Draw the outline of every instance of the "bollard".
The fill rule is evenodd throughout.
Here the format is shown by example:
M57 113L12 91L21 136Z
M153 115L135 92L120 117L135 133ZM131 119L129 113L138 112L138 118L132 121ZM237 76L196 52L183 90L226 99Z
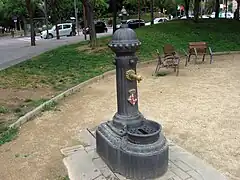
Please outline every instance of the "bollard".
M114 33L109 46L116 55L114 63L116 67L117 104L117 111L112 120L103 123L99 125L96 131L96 136L97 152L105 162L113 171L131 179L135 179L139 180L144 179L153 179L161 176L168 170L168 145L166 139L161 132L162 128L161 125L156 122L146 119L141 113L138 108L138 98L137 83L143 80L142 76L137 74L136 67L138 59L135 54L141 43L137 38L136 33L128 27L125 19L122 22L121 28Z

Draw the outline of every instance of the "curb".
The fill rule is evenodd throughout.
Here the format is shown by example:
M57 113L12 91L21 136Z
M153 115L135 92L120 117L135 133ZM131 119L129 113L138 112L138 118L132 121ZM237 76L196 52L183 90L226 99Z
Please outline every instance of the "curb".
M107 77L115 74L115 69L106 72L101 75L94 77L75 86L63 92L49 100L45 102L31 111L26 114L18 119L18 120L9 126L9 128L17 128L35 117L41 113L45 108L53 103L59 102L61 100L66 97L75 93L76 92L80 91L80 89L96 82ZM143 67L149 64L157 62L156 60L152 60L150 61L145 62L141 62L137 65Z

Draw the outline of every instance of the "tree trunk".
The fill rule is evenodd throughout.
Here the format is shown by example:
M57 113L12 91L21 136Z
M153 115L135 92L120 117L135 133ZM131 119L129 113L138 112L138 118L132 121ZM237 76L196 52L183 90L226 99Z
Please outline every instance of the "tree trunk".
M228 2L229 1L225 0L225 8L226 6L225 13L225 17L227 20L227 16L228 6Z
M35 33L33 19L34 9L33 4L31 0L25 0L27 9L28 11L29 16L30 20L30 24L31 38L31 46L35 46L36 45L35 40Z
M219 18L220 6L220 0L216 0L215 11L215 18Z
M189 10L190 0L184 0L185 4L185 14L188 20L189 16Z
M117 6L115 0L110 0L112 8L113 18L113 33L116 31L117 27L116 28L117 24Z
M31 14L30 18L30 22L31 36L31 46L35 46L36 45L35 40L35 33L33 20L33 16Z
M195 0L194 5L194 21L197 22L198 22L199 16L199 10L200 4L200 0Z
M27 36L27 23L25 17L22 18L23 24L24 36Z
M87 40L86 30L87 24L86 15L87 17L85 7L83 4L82 8L83 6L83 24L84 22L83 29L84 35L84 39Z
M55 18L54 17L55 21L56 30L55 28L56 32L56 39L58 39L59 41L60 37L58 25L58 18L57 14L56 7L54 7L54 16Z
M138 0L138 16L139 22L139 26L140 28L140 24L141 14L141 9L140 0Z
M58 39L59 41L60 37L59 31L58 24L57 20L55 24L56 28L56 39Z
M150 4L151 14L151 25L155 24L154 23L154 13L153 10L154 12L153 5L154 7L153 3L153 0L151 0Z
M83 3L84 1L84 5L87 12L88 28L89 28L90 44L91 48L95 48L97 45L97 40L95 28L94 18L93 7L92 2L91 4L90 0L84 0Z
M239 20L239 16L240 6L240 0L238 0L237 3L236 15L236 19Z

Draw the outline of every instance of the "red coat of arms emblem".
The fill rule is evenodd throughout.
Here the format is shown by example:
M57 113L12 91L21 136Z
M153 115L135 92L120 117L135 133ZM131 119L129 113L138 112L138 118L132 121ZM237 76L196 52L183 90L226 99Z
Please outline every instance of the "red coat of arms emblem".
M130 104L135 105L137 102L136 90L134 89L130 89L132 90L129 90L130 95L128 99L128 100Z

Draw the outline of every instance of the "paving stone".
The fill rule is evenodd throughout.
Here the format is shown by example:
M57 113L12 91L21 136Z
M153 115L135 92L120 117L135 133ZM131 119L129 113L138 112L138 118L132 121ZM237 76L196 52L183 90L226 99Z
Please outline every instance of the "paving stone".
M107 167L102 167L104 168L99 169L100 171L106 179L108 179L112 178L112 179L116 178L117 179L114 173Z
M79 135L79 137L78 137L81 142L84 143L85 150L87 151L87 152L92 150L96 148L96 140L94 136L90 133L89 132L88 130L82 130Z
M130 180L121 175L117 173L114 173L119 180Z
M98 177L93 180L106 180L106 178L105 177L101 175L101 176Z
M92 134L96 139L96 133L97 125L96 127L88 129Z
M92 159L93 160L101 157L97 154L96 149L92 149L94 150L91 150L87 152L88 154Z
M61 152L64 156L68 156L73 153L75 153L75 152L80 150L84 150L84 147L81 145L77 145L75 146L64 148L60 150Z
M194 180L204 180L204 179L199 173L194 170L192 170L187 172L189 173L187 174L191 175Z
M184 171L186 172L194 169L191 168L191 167L182 161L180 160L173 160L172 163L173 163L178 167Z
M189 174L185 172L173 163L172 164L171 168L170 166L169 169L170 170L176 175L182 179L186 179L190 177L190 175Z
M96 159L94 159L93 162L94 164L100 171L107 180L109 180L109 179L113 180L117 179L118 180L117 176L113 173L103 160L100 158Z
M94 159L93 162L96 167L100 169L104 167L107 167L106 163L100 158L96 159Z
M95 167L91 159L88 155L85 150L80 150L63 159L64 165L66 166L68 173L69 179L72 180L91 180L101 175L101 174L100 170Z
M203 179L216 180L226 180L228 179L211 166L207 164L192 154L186 151L180 147L176 145L171 147L170 146L169 157L172 162L175 161L179 160L183 162L189 166L194 170L200 174L203 178Z
M164 176L154 179L156 180L183 180L175 174L170 170L168 170L164 175Z
M81 132L80 140L87 146L76 146L68 148L61 150L62 154L68 155L70 156L64 159L64 163L68 170L69 174L70 180L100 180L104 178L104 180L126 180L128 179L116 173L113 173L105 163L99 156L96 151L96 144L94 136L86 130ZM171 146L169 152L169 168L166 174L162 177L155 179L158 180L204 180L226 180L227 178L222 175L216 170L212 167L193 155L189 153L180 147L174 144L170 141Z

